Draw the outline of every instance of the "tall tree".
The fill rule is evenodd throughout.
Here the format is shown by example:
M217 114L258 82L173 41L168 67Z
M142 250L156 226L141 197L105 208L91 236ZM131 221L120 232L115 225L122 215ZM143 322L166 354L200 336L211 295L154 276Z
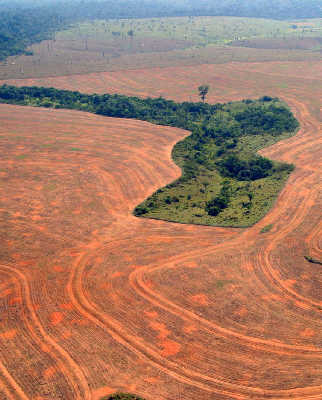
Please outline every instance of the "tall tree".
M204 103L205 101L205 99L209 91L209 85L201 85L201 87L200 85L198 89L199 91L199 95Z

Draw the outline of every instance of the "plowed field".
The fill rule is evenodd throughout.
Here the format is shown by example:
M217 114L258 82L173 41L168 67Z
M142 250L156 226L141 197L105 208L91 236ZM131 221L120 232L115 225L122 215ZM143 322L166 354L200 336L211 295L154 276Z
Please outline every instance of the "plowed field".
M305 255L322 261L321 187L322 137L320 112L322 75L321 64L304 64L297 68L290 63L262 64L258 63L174 68L87 75L70 78L56 78L48 84L90 92L116 92L132 94L196 100L197 84L210 83L209 101L215 102L267 95L278 96L286 100L301 123L301 129L296 136L263 150L265 156L295 164L296 168L270 213L256 225L246 230L190 226L136 218L131 215L131 210L149 194L181 173L169 158L173 144L189 133L180 129L161 127L138 121L106 118L82 112L0 105L1 252L0 257L0 399L97 399L116 390L130 391L152 400L311 399L322 400L322 270L320 265L306 262ZM273 226L269 232L259 233L269 223Z

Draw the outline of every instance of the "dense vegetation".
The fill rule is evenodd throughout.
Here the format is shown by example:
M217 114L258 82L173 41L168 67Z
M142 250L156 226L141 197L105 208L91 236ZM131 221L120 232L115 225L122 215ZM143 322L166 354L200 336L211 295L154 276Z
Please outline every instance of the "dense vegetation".
M181 127L187 129L192 129L192 123L213 115L216 110L222 108L221 104L212 105L205 103L193 103L189 102L179 103L161 98L154 99L150 98L144 99L115 94L94 95L83 94L75 91L59 90L54 88L36 87L19 87L4 85L0 87L0 101L6 103L47 107L75 109L113 117L124 118L131 118L143 120L158 124Z
M135 209L135 215L186 223L228 226L248 226L258 221L269 209L293 168L291 165L271 161L256 154L259 149L288 136L297 129L298 123L285 105L278 100L266 96L256 101L248 100L225 104L215 105L216 108L211 115L206 115L192 125L192 134L174 147L173 158L182 169L183 173L179 179L156 192Z
M281 0L238 0L240 1L232 0L211 1L211 0L201 2L200 0L187 0L186 3L188 6L192 15L219 15L251 17L262 18L285 19L300 18L320 18L322 12L320 0L287 0L289 1Z
M86 19L99 18L137 18L171 16L196 16L203 15L257 17L280 19L303 18L318 18L322 16L321 3L319 0L255 0L202 0L125 0L72 0L66 1L57 0L55 3L61 6L61 13L69 17ZM25 0L19 2L28 6L42 3L46 6L50 5L50 0L39 2Z
M227 105L218 103L213 105L201 102L197 103L189 102L178 103L162 98L150 98L144 99L115 94L91 95L73 91L42 87L17 87L4 84L0 88L0 102L25 105L83 110L112 117L140 119L154 123L179 127L187 129L194 129L194 123L198 122L198 128L202 124L202 136L214 139L217 144L223 144L221 146L236 147L228 141L247 133L255 135L267 132L277 135L285 131L293 131L297 126L297 122L289 110L276 99L266 96L258 101L246 100L235 105L231 102Z
M132 394L119 392L109 396L106 396L100 399L101 400L145 400L142 398Z
M64 19L57 13L53 11L50 11L46 8L42 7L35 10L31 9L23 10L8 10L0 13L0 61L12 55L23 54L30 54L26 49L30 44L50 38L52 32L64 26Z
M273 162L256 154L258 149L286 137L297 129L298 123L288 108L276 98L265 96L258 100L247 100L225 104L215 104L183 102L179 103L161 98L151 98L143 99L114 94L90 95L52 88L30 87L18 87L3 85L0 89L0 102L24 105L75 109L112 117L140 119L154 123L189 129L193 133L174 147L173 156L176 162L182 169L182 175L177 181L158 191L135 209L135 215L184 222L215 225L247 226L254 223L267 212L293 167L287 164Z
M179 16L236 16L281 19L318 18L322 16L322 9L319 0L308 0L304 2L300 0L290 0L286 2L282 0L242 0L237 2L233 0L210 1L188 0L181 1L159 0L90 0L58 1L54 3L49 1L38 2L26 1L14 2L4 1L0 6L0 61L11 55L24 53L30 44L50 38L52 32L57 31L73 23L87 20L102 19L170 17Z

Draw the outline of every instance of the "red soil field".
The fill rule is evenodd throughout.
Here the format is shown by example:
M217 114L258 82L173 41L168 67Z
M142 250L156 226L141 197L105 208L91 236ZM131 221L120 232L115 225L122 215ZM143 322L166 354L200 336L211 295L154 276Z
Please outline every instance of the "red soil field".
M202 64L221 64L231 62L269 62L273 61L300 62L322 62L322 52L299 49L272 49L211 45L204 47L185 48L190 46L189 41L157 38L138 38L134 36L133 40L115 39L110 41L95 39L87 40L88 50L86 50L86 43L85 39L69 40L43 41L27 48L34 54L9 57L5 62L0 62L0 79L20 79L46 77L95 73L101 72L140 69L149 69L155 67L167 67L198 66ZM301 40L302 45L307 41ZM311 43L312 47L316 47L315 45Z
M303 38L273 39L261 38L245 40L237 40L232 42L231 45L236 46L247 47L251 48L272 49L286 49L284 50L293 49L299 49L308 50L316 48L320 48L322 41L319 37L309 37L307 38Z
M1 148L0 179L2 190L0 201L1 230L0 277L0 399L95 399L118 390L134 392L149 400L322 399L322 266L305 261L304 255L322 260L321 185L322 136L320 110L321 65L304 63L298 68L287 63L267 65L258 63L159 69L56 79L49 84L91 92L101 90L153 96L161 95L179 100L195 98L198 83L210 83L209 101L224 101L272 94L286 100L301 123L301 129L295 136L262 151L265 156L293 163L297 166L270 213L250 229L228 229L175 224L136 218L131 213L133 208L157 188L171 181L181 173L169 158L173 144L189 133L182 130L131 120L106 118L82 112L0 105L0 144ZM259 231L270 223L273 229L264 234Z
M213 102L223 102L261 96L264 94L285 97L291 95L296 98L300 98L309 95L308 107L314 107L315 112L320 113L321 106L322 62L268 62L236 63L223 64L206 64L194 66L142 69L126 71L103 72L79 75L69 75L57 77L0 80L0 85L5 83L20 86L43 86L69 90L77 90L84 93L120 93L131 96L146 97L161 97L170 98L179 101L200 101L198 94L198 86L205 83L210 85L210 91L206 101Z

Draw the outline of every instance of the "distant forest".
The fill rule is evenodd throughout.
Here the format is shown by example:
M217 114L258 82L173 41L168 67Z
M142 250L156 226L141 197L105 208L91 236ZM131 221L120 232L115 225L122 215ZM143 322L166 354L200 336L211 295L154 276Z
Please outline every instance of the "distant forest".
M11 55L26 53L26 48L33 43L51 38L52 33L76 22L95 19L140 18L186 16L230 16L284 19L321 18L322 14L321 0L219 0L178 0L174 1L166 0L88 0L63 1L57 0L56 2L28 0L18 2L13 0L9 1L5 0L0 5L0 61Z

